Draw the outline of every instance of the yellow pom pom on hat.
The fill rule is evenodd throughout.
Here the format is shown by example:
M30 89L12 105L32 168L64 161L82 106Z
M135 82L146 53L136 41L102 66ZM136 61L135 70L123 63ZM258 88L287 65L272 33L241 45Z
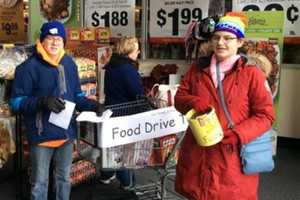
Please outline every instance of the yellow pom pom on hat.
M225 31L230 32L234 34L239 38L243 38L245 33L245 29L248 24L248 17L242 13L240 12L227 12L225 16L221 17L215 28L215 32L220 31Z

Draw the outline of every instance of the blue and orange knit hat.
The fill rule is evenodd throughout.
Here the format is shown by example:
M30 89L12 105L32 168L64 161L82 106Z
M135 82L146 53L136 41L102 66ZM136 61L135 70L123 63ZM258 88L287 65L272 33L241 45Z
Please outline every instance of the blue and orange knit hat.
M248 24L248 17L243 14L244 13L238 12L227 12L225 16L221 17L215 28L215 32L220 31L225 31L230 32L236 35L238 39L239 38L243 38L244 37L245 29Z

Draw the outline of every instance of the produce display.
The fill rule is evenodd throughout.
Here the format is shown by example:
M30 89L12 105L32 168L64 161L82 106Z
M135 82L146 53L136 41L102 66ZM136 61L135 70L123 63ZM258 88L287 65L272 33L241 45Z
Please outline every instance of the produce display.
M277 95L278 87L279 83L280 63L280 52L279 47L276 40L246 40L245 43L243 47L243 52L244 50L247 54L253 52L260 53L266 56L270 61L272 65L272 69L270 74L268 78L268 81L272 92L273 98Z

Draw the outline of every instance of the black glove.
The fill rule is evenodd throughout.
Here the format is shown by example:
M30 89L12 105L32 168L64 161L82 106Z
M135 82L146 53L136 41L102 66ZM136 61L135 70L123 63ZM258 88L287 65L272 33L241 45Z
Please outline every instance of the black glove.
M46 97L40 97L38 100L38 104L40 108L43 108L52 111L56 113L58 113L65 109L65 104L64 100L58 97L50 96Z
M97 103L95 110L95 111L97 115L98 116L102 116L103 112L105 111L105 108L104 104Z

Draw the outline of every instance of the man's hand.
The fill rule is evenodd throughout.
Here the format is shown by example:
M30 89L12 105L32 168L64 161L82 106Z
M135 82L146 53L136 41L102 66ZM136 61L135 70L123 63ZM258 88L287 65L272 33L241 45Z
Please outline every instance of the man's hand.
M49 110L53 112L58 113L65 109L65 101L62 99L58 97L50 96L46 96L48 97L40 97L38 101L39 107Z
M105 107L104 104L97 103L95 111L97 115L98 116L102 116L103 112L105 111Z

